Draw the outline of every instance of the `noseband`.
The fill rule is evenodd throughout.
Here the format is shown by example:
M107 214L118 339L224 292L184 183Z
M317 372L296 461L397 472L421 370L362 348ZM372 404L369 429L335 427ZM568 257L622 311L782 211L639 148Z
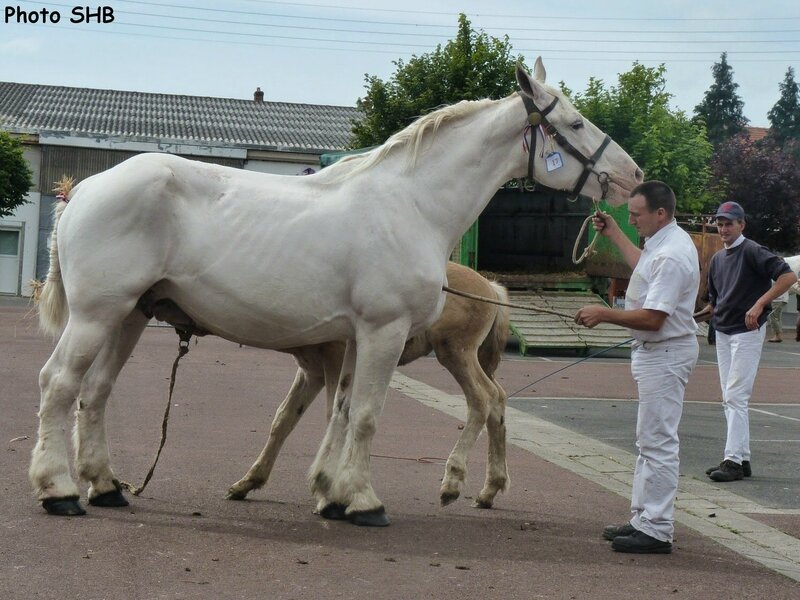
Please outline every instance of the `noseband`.
M575 158L580 161L584 168L571 193L577 197L581 192L591 174L595 174L602 191L601 201L605 199L608 192L610 177L606 171L598 171L593 168L611 141L610 136L606 134L603 141L597 150L593 153L591 157L587 157L570 143L551 123L547 121L546 117L554 108L558 101L557 95L550 104L541 110L537 107L532 98L518 91L528 113L528 122L532 130L528 164L528 177L534 180L535 152L538 138L536 130L539 126L543 127L545 132L554 138L558 145Z

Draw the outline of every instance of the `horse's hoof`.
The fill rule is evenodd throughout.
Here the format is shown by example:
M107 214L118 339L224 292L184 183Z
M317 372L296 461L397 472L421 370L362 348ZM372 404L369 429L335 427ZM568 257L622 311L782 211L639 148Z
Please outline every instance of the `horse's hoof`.
M493 507L493 503L490 499L489 501L485 500L478 499L474 502L473 506L477 508L484 509L490 509Z
M62 498L49 498L42 500L42 505L48 514L59 516L78 516L85 515L86 512L79 502L79 496L70 496Z
M319 513L323 518L330 520L344 520L348 517L345 512L347 507L345 505L337 503L331 503L324 507Z
M457 491L455 492L441 493L440 498L440 502L442 507L446 506L454 502L459 496L459 492Z
M247 492L239 491L235 491L231 489L226 496L226 499L230 500L241 501L245 501L247 494Z
M348 519L353 525L372 527L384 527L390 525L390 521L383 506L379 507L379 508L367 511L352 512L346 515Z
M119 489L117 489L89 498L89 504L93 506L102 507L125 507L129 505L129 503L125 497Z

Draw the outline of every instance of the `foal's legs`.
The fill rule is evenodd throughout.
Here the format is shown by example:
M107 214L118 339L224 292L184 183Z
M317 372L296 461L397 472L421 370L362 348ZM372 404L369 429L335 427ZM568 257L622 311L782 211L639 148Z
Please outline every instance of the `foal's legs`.
M498 396L498 386L488 377L479 364L475 348L464 351L458 349L448 350L447 346L434 343L439 362L448 369L464 391L467 404L467 422L447 461L440 493L441 504L445 506L457 499L460 493L460 487L466 479L468 455L488 419L491 425L487 427L489 438L489 457L484 488L476 501L476 505L486 508L491 507L493 499L498 490L506 488L507 476L505 457L504 395L500 403Z
M317 500L316 511L325 518L343 519L346 506L330 499L331 487L347 433L352 389L356 360L356 343L352 340L347 343L336 388L333 408L324 437L314 461L309 470L309 478L312 493Z
M321 365L317 365L318 369L299 367L293 384L288 394L279 407L273 420L267 442L260 454L245 476L230 487L226 498L234 500L244 500L246 496L251 490L261 488L268 479L281 448L284 442L299 421L307 408L314 400L324 384L324 377Z
M73 310L55 350L40 373L41 398L39 416L40 421L38 439L32 454L29 476L38 498L49 513L62 515L83 514L83 510L77 502L79 495L78 487L70 476L66 433L68 429L69 413L80 391L83 378L116 325L133 309L133 305L117 310L91 315Z
M491 508L496 494L507 489L509 481L506 458L506 437L505 412L507 396L505 391L496 381L492 380L495 392L490 402L486 426L488 435L488 452L485 483L474 504L481 508Z
M79 393L74 434L74 443L76 454L76 470L80 478L91 483L88 493L89 503L96 506L123 506L128 505L111 470L105 423L105 410L107 401L118 375L131 354L149 320L140 310L134 310L111 334L85 376Z

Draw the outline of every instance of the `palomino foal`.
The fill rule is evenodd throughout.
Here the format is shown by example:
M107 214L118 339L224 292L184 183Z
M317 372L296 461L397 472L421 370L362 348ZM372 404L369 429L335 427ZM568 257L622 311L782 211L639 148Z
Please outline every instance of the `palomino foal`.
M329 507L344 507L349 519L367 525L387 525L386 512L372 485L369 466L370 446L391 378L408 339L430 327L442 312L448 254L504 182L527 174L548 187L604 198L612 205L623 204L643 176L634 161L606 135L576 111L558 89L546 85L543 64L537 58L534 78L518 66L519 93L499 100L464 101L426 115L373 150L306 177L269 175L192 161L165 154L141 154L81 182L56 209L49 271L40 298L40 319L45 329L61 336L40 374L41 397L38 436L28 474L37 496L49 514L82 514L78 486L70 475L67 434L70 412L77 399L75 464L78 477L89 482L88 498L92 505L119 505L125 502L111 467L104 420L106 400L149 319L137 307L142 298L172 301L202 330L245 345L282 350L335 341L346 343L331 419L311 470L311 489L321 514ZM562 160L550 160L540 151L549 137Z
M467 422L447 461L440 491L440 499L443 506L457 499L467 475L467 458L485 424L489 442L484 486L475 501L475 506L491 509L497 492L506 490L509 481L506 462L505 392L494 377L509 335L509 308L448 294L441 316L430 328L408 340L398 364L405 365L433 351L438 361L452 374L463 390L467 405ZM282 445L323 387L327 396L327 415L330 419L345 347L341 341L290 350L298 362L298 370L290 391L276 412L267 442L260 455L244 477L230 487L228 494L229 499L243 500L251 490L260 488L267 482ZM449 287L464 292L502 302L508 302L505 288L489 281L471 269L451 262L446 272ZM330 508L326 516L336 516Z

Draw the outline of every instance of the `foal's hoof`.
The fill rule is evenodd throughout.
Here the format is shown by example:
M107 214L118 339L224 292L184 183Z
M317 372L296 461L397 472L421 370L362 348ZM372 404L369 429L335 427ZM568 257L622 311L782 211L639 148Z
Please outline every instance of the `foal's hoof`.
M78 516L85 515L86 512L79 502L79 496L70 496L62 498L49 498L42 500L42 505L48 514L59 516Z
M89 504L93 506L102 507L124 507L129 505L129 503L125 497L119 489L116 489L111 491L101 494L89 499Z
M460 495L458 491L453 492L442 492L440 496L440 503L442 507L444 507L452 503L457 500Z
M348 519L353 525L372 527L384 527L390 525L390 521L383 506L379 507L379 508L367 511L352 512L346 515Z
M324 507L319 513L323 518L330 520L344 520L348 518L345 512L347 507L345 505L337 503L331 503Z

